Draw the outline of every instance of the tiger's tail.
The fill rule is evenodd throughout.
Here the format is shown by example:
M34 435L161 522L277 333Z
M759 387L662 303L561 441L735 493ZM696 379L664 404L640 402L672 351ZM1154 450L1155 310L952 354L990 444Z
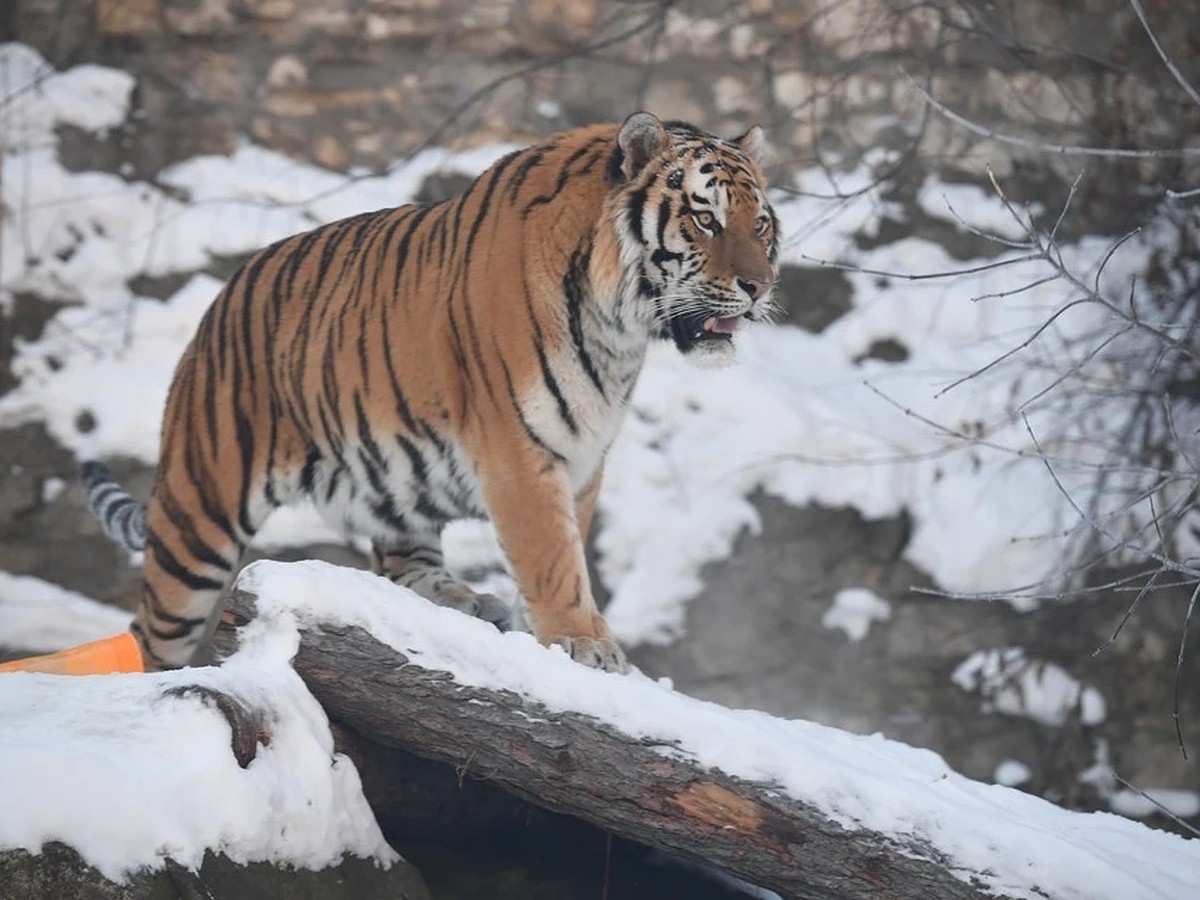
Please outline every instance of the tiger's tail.
M120 486L106 466L96 461L86 461L80 465L80 478L85 489L88 509L98 521L109 538L130 551L140 551L146 548L146 510Z

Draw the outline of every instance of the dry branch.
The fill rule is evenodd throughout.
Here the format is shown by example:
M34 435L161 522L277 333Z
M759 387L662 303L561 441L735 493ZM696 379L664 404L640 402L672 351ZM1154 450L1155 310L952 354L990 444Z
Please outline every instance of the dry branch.
M231 750L239 766L244 769L256 758L258 747L270 744L270 734L263 711L249 708L228 694L203 685L186 685L165 691L164 695L174 697L198 697L204 703L213 707L224 716L231 730Z
M651 744L583 714L553 712L512 692L457 684L449 673L423 668L361 629L319 625L304 628L294 666L332 721L382 744L455 766L462 775L491 782L540 807L575 816L623 837L719 867L790 898L965 898L985 895L948 872L931 848L869 831L848 831L817 810L766 784L748 782L701 766L673 747ZM237 628L256 616L256 597L236 588L215 639L221 658L237 650Z

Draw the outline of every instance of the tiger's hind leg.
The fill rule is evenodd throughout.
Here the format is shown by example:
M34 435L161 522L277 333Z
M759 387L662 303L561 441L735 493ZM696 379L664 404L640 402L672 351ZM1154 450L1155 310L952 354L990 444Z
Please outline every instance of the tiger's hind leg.
M191 485L185 491L194 496L177 496L161 477L147 507L147 538L143 566L142 600L131 629L140 642L147 669L172 669L205 661L196 655L208 633L223 590L234 573L248 539L235 524L238 515L226 516L210 497L200 496L200 489Z
M302 458L302 445L292 432L277 424L273 432L274 440L253 445L247 439L248 460L219 460L196 451L205 446L205 439L181 426L176 433L178 450L164 452L146 513L146 548L142 567L143 598L131 629L139 639L148 668L165 669L207 663L207 642L224 590L236 572L245 550L269 514L292 496L289 484L265 474L297 468L294 461ZM266 448L273 447L275 456L268 458Z
M513 622L513 613L508 604L491 594L478 593L446 571L438 534L431 533L418 535L410 534L372 543L371 560L373 571L413 591L439 605L453 608L492 623L503 632L509 630Z

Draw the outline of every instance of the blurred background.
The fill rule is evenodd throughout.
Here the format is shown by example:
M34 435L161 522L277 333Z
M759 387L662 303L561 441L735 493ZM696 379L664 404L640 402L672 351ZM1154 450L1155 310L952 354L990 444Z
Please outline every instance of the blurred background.
M1058 572L1013 570L1010 583L944 582L911 543L937 512L906 501L884 508L743 478L736 488L749 511L701 567L680 627L630 646L635 663L691 694L931 747L968 776L1012 784L1078 809L1114 809L1178 831L1200 822L1200 671L1195 622L1197 464L1200 147L1200 18L1192 4L1157 0L746 0L742 2L619 2L611 0L7 0L0 14L0 143L5 153L0 268L0 564L0 600L32 596L32 579L128 609L136 599L136 570L97 532L74 485L76 436L95 431L103 411L73 408L62 426L28 393L67 365L62 353L103 353L76 336L71 351L45 349L66 312L96 300L76 277L91 239L64 237L74 205L97 202L80 176L100 172L162 204L199 203L201 192L179 174L184 163L263 149L303 167L339 174L323 191L380 178L375 206L411 199L386 196L389 172L431 149L483 150L646 109L732 137L760 122L770 135L775 204L789 211L778 330L797 334L779 358L837 345L848 383L921 363L931 351L901 305L887 328L849 339L855 316L911 281L932 285L941 304L997 304L1029 310L1032 287L1052 283L1059 293L1016 325L927 339L995 342L972 362L933 378L938 389L999 357L1015 371L1007 414L970 415L970 393L949 421L924 412L906 417L906 428L927 438L859 462L797 444L793 463L829 483L905 480L911 462L936 484L935 452L949 471L984 466L998 442L1015 447L1008 460L1043 456L1021 423L1032 393L1049 419L1082 424L1062 431L1053 453L1070 455L1089 499L1056 526ZM169 301L200 272L223 280L245 255L197 234L207 252L122 270L118 303ZM621 551L604 545L633 489L603 500L595 556L600 594L621 590ZM458 192L476 172L448 163L425 167L412 195L426 201ZM85 113L118 89L94 90L94 65L125 73L122 114L97 124ZM991 297L956 280L963 272L1006 267L1017 258L1043 267L1020 269ZM136 496L147 496L153 467L135 452L106 454ZM1097 310L1091 324L1039 344L1076 302ZM356 554L327 541L285 552L358 563ZM989 528L986 499L967 517L939 523L948 532ZM280 187L243 187L258 205L297 206ZM56 219L40 225L51 177L41 158L54 159ZM1128 244L1139 255L1105 281L1105 264ZM0 631L0 647L13 653L33 648ZM1035 465L1044 496L1064 493ZM155 250L152 228L137 245L148 261ZM36 118L56 101L71 114ZM220 182L208 179L205 198L222 197ZM905 418L906 401L878 414Z

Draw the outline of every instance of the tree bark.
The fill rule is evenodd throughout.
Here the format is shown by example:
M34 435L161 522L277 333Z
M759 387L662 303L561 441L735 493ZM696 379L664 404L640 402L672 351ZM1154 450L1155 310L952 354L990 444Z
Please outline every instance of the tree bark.
M723 869L789 898L968 898L992 895L950 874L931 847L864 830L848 831L816 809L773 788L702 767L682 753L664 754L664 749L583 714L553 712L517 694L457 684L449 673L422 668L360 628L320 625L303 629L294 667L334 723L340 723L381 744L455 766L462 775L488 781L537 806L575 816L621 836ZM237 629L255 616L256 597L243 589L235 589L214 639L219 660L237 650Z

